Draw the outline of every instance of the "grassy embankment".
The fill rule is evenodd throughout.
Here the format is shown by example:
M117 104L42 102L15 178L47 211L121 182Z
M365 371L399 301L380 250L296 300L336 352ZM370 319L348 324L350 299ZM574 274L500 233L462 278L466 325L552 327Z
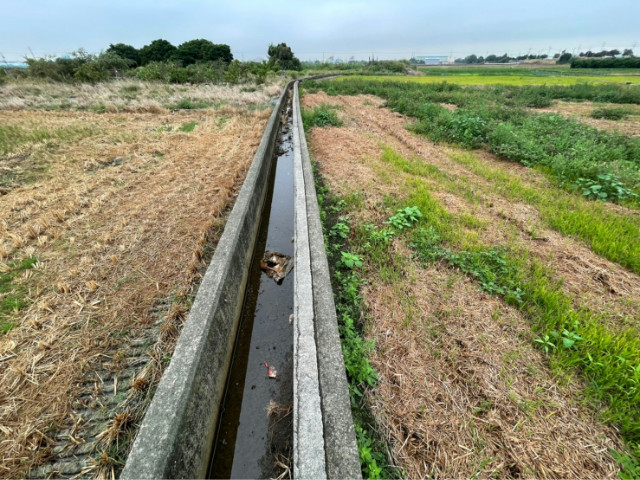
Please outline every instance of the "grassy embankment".
M427 135L434 140L452 143L468 148L484 147L502 157L544 170L556 179L564 188L577 191L590 198L619 202L632 206L639 205L640 181L640 139L602 131L556 114L537 114L527 111L526 107L548 107L554 99L606 101L614 103L640 103L640 90L617 86L576 85L569 87L519 87L499 86L490 88L470 87L439 83L431 84L367 81L355 79L344 79L327 85L326 92L347 94L368 93L384 98L391 109L417 119L411 128L418 133ZM451 104L457 107L453 112L441 105Z
M407 159L387 148L381 158L391 173L408 176L404 185L407 195L401 200L387 199L390 217L385 225L351 225L339 220L328 233L328 239L350 238L349 249L328 246L337 270L338 298L347 298L347 304L358 304L358 289L362 281L359 269L362 265L378 267L382 279L392 281L403 276L403 262L390 262L388 248L394 238L402 237L423 263L444 262L476 279L479 287L519 309L531 322L533 343L546 352L556 373L575 373L585 379L585 395L589 404L598 410L602 419L618 427L636 458L640 452L640 388L640 340L635 327L614 331L596 314L585 308L576 308L573 299L559 288L552 269L537 259L521 244L493 245L482 242L483 223L447 211L432 194L433 180L453 191L465 186L449 180L447 173L416 159ZM626 169L626 194L613 199L637 207L632 195L638 191L637 165L637 143L618 136L607 136L555 116L527 115L517 108L536 95L552 93L547 90L494 91L488 96L493 99L504 97L507 101L482 104L477 91L446 87L383 86L379 83L348 80L326 88L331 93L371 93L386 98L390 107L420 119L413 129L434 138L472 147L483 146L526 164L522 158L555 176L559 185L571 186L597 165L595 175L618 175ZM640 274L640 222L637 217L608 211L601 204L587 200L592 196L583 185L579 190L582 196L562 191L555 187L525 185L502 170L489 167L472 155L457 155L453 159L489 181L504 198L534 205L548 226L565 234L579 236L596 252ZM348 371L357 389L375 382L375 375L361 359L371 344L354 354L353 341L347 341L344 348ZM505 124L515 138L529 137L527 142L514 144L496 141L496 129ZM343 336L350 338L357 311L341 311ZM595 149L602 155L614 148L613 139L625 146L617 152L620 156L604 162L588 155ZM355 197L342 199L340 210L342 218L363 206ZM568 158L558 158L558 145L553 144L554 137L570 144L564 146L580 153ZM437 103L455 103L461 113L445 113ZM637 466L633 457L622 457L628 476ZM555 124L545 137L539 130L546 121ZM611 90L589 87L593 98ZM587 87L579 86L576 94L584 95ZM579 149L571 143L577 136ZM357 359L350 368L349 358ZM475 132L473 123L482 125Z

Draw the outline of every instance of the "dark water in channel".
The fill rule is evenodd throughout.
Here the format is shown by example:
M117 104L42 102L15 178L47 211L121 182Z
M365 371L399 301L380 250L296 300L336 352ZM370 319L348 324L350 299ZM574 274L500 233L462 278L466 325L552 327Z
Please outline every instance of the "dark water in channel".
M268 190L264 212L251 266L233 359L210 467L209 478L269 478L277 475L275 464L277 453L290 458L293 438L292 421L293 387L293 326L288 322L293 309L293 271L278 285L259 269L259 262L265 251L276 251L293 257L294 246L291 240L294 234L293 148L290 104L286 110L287 122L280 125L276 146L272 187ZM277 378L269 378L264 361L277 369Z

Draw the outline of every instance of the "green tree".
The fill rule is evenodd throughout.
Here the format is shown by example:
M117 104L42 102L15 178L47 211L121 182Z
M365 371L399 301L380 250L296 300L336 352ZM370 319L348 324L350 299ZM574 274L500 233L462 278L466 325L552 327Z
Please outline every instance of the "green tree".
M224 80L232 84L236 84L241 82L245 80L247 76L248 71L248 67L244 64L237 60L233 60L230 64L224 76Z
M624 57L631 56L633 56L633 50L631 49L624 49L623 54Z
M105 51L108 53L113 53L121 57L121 58L129 60L133 62L133 65L140 65L140 54L138 50L133 46L122 43L115 44L110 44L109 48Z
M478 63L478 57L474 54L465 57L464 62L468 64L474 64Z
M76 81L81 82L94 83L107 80L113 77L119 77L133 64L132 60L123 58L113 52L105 52L92 59L83 63L75 69L73 77Z
M565 51L564 50L557 60L557 62L555 63L561 64L565 64L570 62L572 57L572 54Z
M153 41L148 45L146 45L140 49L139 53L140 59L140 64L145 65L151 62L161 62L170 60L177 48L169 42L163 39L158 39Z
M224 61L227 65L231 63L233 59L233 55L232 54L229 45L223 44L214 44L214 47L212 51L212 61L216 61L220 60Z
M200 62L204 62L222 60L226 63L230 63L233 58L229 46L221 44L213 44L211 41L203 39L197 39L185 42L179 46L172 56L172 58L181 62L185 66Z
M272 44L268 47L269 63L271 66L286 70L301 70L302 68L300 60L295 57L290 47L285 44L287 43L281 43L277 45Z

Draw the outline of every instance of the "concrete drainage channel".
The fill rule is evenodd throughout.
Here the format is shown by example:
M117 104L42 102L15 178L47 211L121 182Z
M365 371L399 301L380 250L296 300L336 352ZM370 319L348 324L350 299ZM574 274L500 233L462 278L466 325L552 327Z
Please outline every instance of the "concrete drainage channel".
M287 86L274 109L246 179L199 290L173 356L144 419L120 478L204 478L208 476L237 478L273 476L273 454L285 455L292 453L293 478L361 478L361 474L331 286L312 172L303 130L296 82ZM279 285L256 265L264 258L265 249L293 255L294 269ZM293 244L286 228L294 232ZM293 177L293 188L286 184Z

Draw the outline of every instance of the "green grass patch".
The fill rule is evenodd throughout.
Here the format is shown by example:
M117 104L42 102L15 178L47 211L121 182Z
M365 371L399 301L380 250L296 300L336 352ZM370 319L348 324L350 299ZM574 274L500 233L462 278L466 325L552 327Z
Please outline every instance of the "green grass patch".
M599 130L561 115L530 113L525 107L546 107L557 98L618 102L640 103L640 89L629 89L624 86L609 86L577 85L569 87L463 87L449 83L424 84L348 79L326 83L325 90L331 94L372 94L384 98L391 109L416 118L409 128L438 142L448 142L468 148L484 148L507 159L529 166L541 166L565 188L580 192L592 199L626 203L632 206L640 203L637 196L640 192L640 139ZM453 113L442 107L440 103L451 103L459 106ZM304 88L319 88L318 84L310 84Z
M169 108L178 110L183 109L188 110L195 109L203 109L211 107L214 103L203 100L191 99L184 98L180 100Z
M198 124L199 123L194 121L192 122L186 123L182 125L179 129L179 131L187 133L194 131L195 128Z
M402 472L388 463L385 441L377 431L374 420L366 405L363 392L377 383L377 373L369 361L369 356L375 346L373 342L365 339L363 333L364 325L362 319L366 317L366 313L362 311L360 289L363 283L364 261L371 261L371 256L375 254L373 248L367 252L352 249L349 239L354 230L364 231L351 227L348 210L364 207L358 194L340 198L332 196L326 187L322 185L316 173L316 186L325 236L325 245L330 266L343 354L349 385L349 389L357 441L363 476L370 479L387 478L403 478ZM413 209L405 209L390 218L386 231L387 239L378 244L378 253L385 249L396 231L401 231L410 226L420 213Z
M21 146L28 143L38 143L50 141L54 141L71 142L94 135L96 131L90 127L77 125L58 129L27 128L16 125L0 125L0 154L6 155L14 151Z
M557 65L555 66L466 66L442 67L419 67L418 70L426 75L447 77L454 76L494 76L539 77L591 77L619 75L639 76L638 69L633 68L617 69L603 69L597 68L576 70L570 69L568 65L561 66Z
M470 153L452 154L452 159L464 165L474 173L490 181L492 190L511 201L527 203L535 207L539 212L542 220L546 225L562 234L576 236L586 243L594 252L635 272L640 275L640 217L613 212L604 205L596 202L590 202L580 197L560 190L552 186L527 186L518 178L498 168L493 168Z
M38 260L37 258L27 258L19 262L15 261L8 264L8 270L0 274L0 334L5 334L17 326L13 319L16 313L29 304L27 298L27 289L23 286L16 284L15 279L22 271L30 269L34 267Z
M594 252L635 272L640 275L640 218L611 211L604 204L592 202L552 186L527 186L518 178L498 168L491 167L471 153L452 154L453 160L464 165L474 173L491 182L491 191L499 194L511 201L530 204L538 210L542 221L551 228L563 234L578 237L588 245ZM406 159L386 146L380 159L395 171L407 173L414 176L437 181L441 187L450 191L455 191L474 203L480 201L476 192L470 192L470 187L463 182L447 176L434 166L426 163L420 159ZM464 238L453 233L468 225L461 214L455 222L428 194L423 193L418 204L422 212L426 212L446 235L446 240L461 245ZM407 188L417 189L424 192L426 187L419 180L408 181Z
M338 107L325 104L313 107L313 109L302 109L302 114L303 124L306 131L315 126L315 127L342 126L343 122L339 119L336 111Z

